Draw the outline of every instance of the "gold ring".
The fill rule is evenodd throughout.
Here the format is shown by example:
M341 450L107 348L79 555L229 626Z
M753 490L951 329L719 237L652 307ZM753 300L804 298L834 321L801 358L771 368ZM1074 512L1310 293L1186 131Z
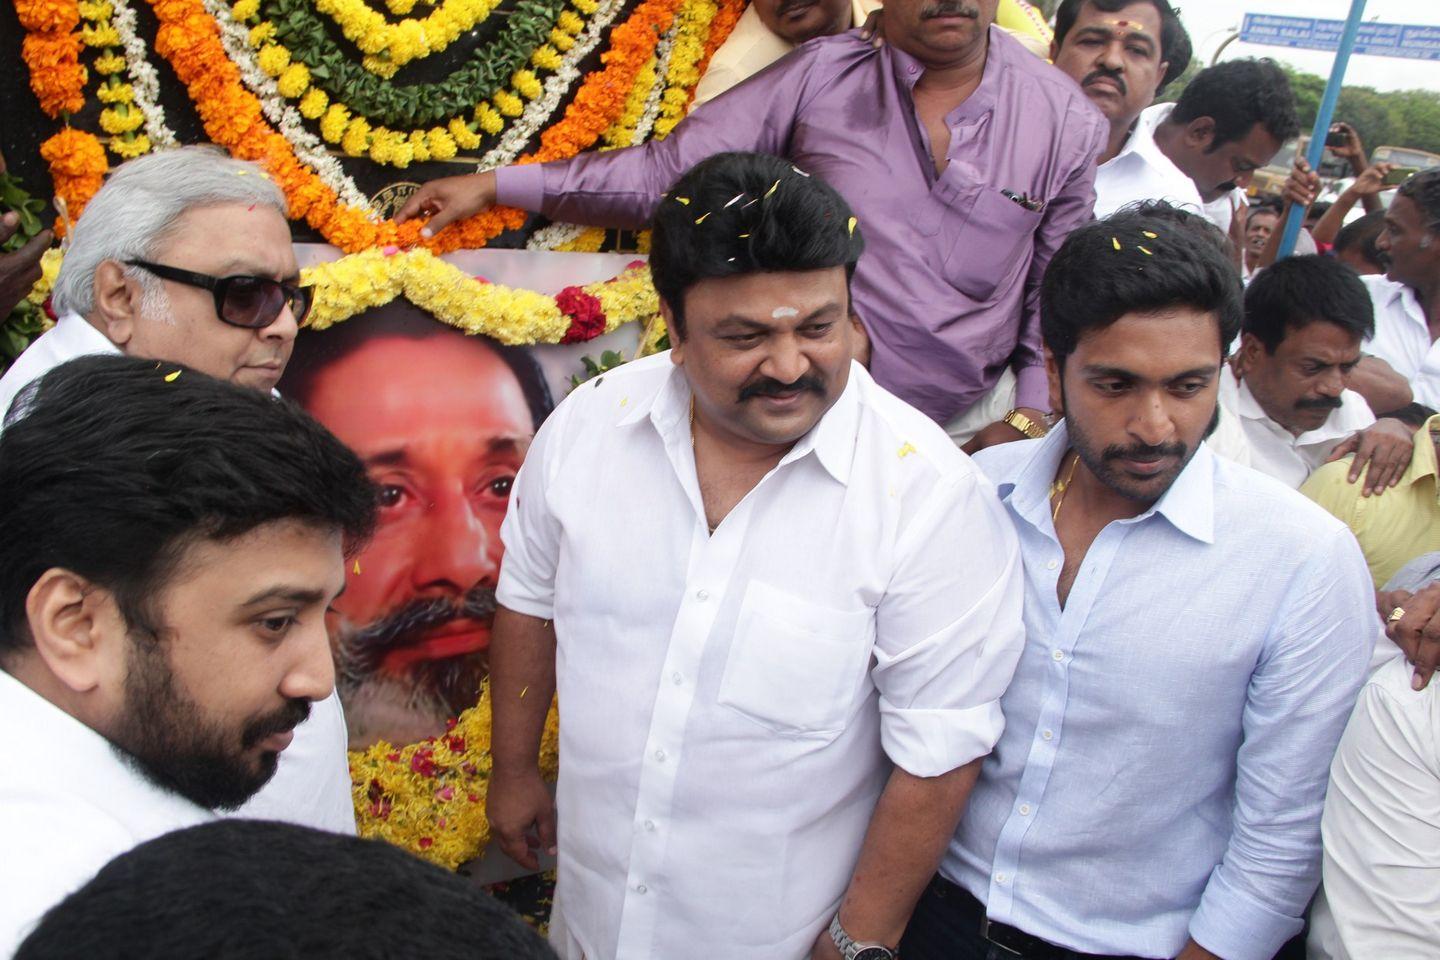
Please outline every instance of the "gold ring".
M1405 615L1405 611L1403 607L1397 606L1391 612L1386 622L1394 623L1402 619Z

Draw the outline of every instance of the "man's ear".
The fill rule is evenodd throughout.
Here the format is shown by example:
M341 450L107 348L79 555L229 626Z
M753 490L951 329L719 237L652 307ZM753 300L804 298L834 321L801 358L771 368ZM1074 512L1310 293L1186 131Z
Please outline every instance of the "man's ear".
M1215 139L1215 122L1213 118L1207 117L1199 117L1189 123L1185 128L1184 139L1187 145L1200 152L1208 151Z
M1060 50L1060 45L1058 40L1052 39L1049 51L1049 59L1052 65L1057 58Z
M683 366L684 358L683 341L677 330L672 309L664 297L659 298L660 314L665 323L671 347L671 357L672 363L678 366Z
M76 693L85 693L95 689L109 676L124 675L124 644L115 642L125 635L124 623L109 591L96 587L82 576L64 568L51 568L41 575L26 596L26 615L35 653L60 682Z
M96 268L92 281L94 312L93 320L99 323L102 332L123 352L125 346L134 336L136 322L139 318L139 307L141 293L136 282L127 277L123 266L115 260L104 260Z
M1044 358L1047 377L1049 406L1053 414L1064 416L1063 392L1061 386L1062 369L1049 347L1043 347Z
M1243 380L1246 373L1253 370L1265 348L1263 344L1254 334L1246 332L1241 334L1240 345L1236 353L1233 369L1238 380Z
M1162 60L1158 68L1158 77L1155 95L1158 96L1166 85L1165 80L1170 68L1169 62Z

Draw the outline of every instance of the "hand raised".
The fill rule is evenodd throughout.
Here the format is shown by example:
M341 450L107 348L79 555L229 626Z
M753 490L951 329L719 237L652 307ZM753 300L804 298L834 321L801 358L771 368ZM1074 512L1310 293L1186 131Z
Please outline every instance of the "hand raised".
M403 223L416 218L428 216L429 221L421 232L423 236L430 237L452 223L488 209L496 203L496 180L494 170L480 173L444 178L427 183L409 199L396 216L396 223Z

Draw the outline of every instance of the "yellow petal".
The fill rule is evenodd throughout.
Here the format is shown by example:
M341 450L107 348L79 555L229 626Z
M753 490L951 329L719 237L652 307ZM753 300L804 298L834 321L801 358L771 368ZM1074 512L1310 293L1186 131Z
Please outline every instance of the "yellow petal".
M181 374L182 370L176 370L171 373L167 374L164 379L167 383L175 382Z
M1113 247L1116 251L1120 251L1123 248L1118 238L1112 237L1112 241Z

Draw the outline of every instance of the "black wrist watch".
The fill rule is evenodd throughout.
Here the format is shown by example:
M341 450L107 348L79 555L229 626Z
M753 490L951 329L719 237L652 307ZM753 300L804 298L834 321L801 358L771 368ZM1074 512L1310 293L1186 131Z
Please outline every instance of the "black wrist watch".
M837 912L829 927L829 934L844 960L897 960L898 954L890 948L882 944L865 942L856 942L844 930Z

